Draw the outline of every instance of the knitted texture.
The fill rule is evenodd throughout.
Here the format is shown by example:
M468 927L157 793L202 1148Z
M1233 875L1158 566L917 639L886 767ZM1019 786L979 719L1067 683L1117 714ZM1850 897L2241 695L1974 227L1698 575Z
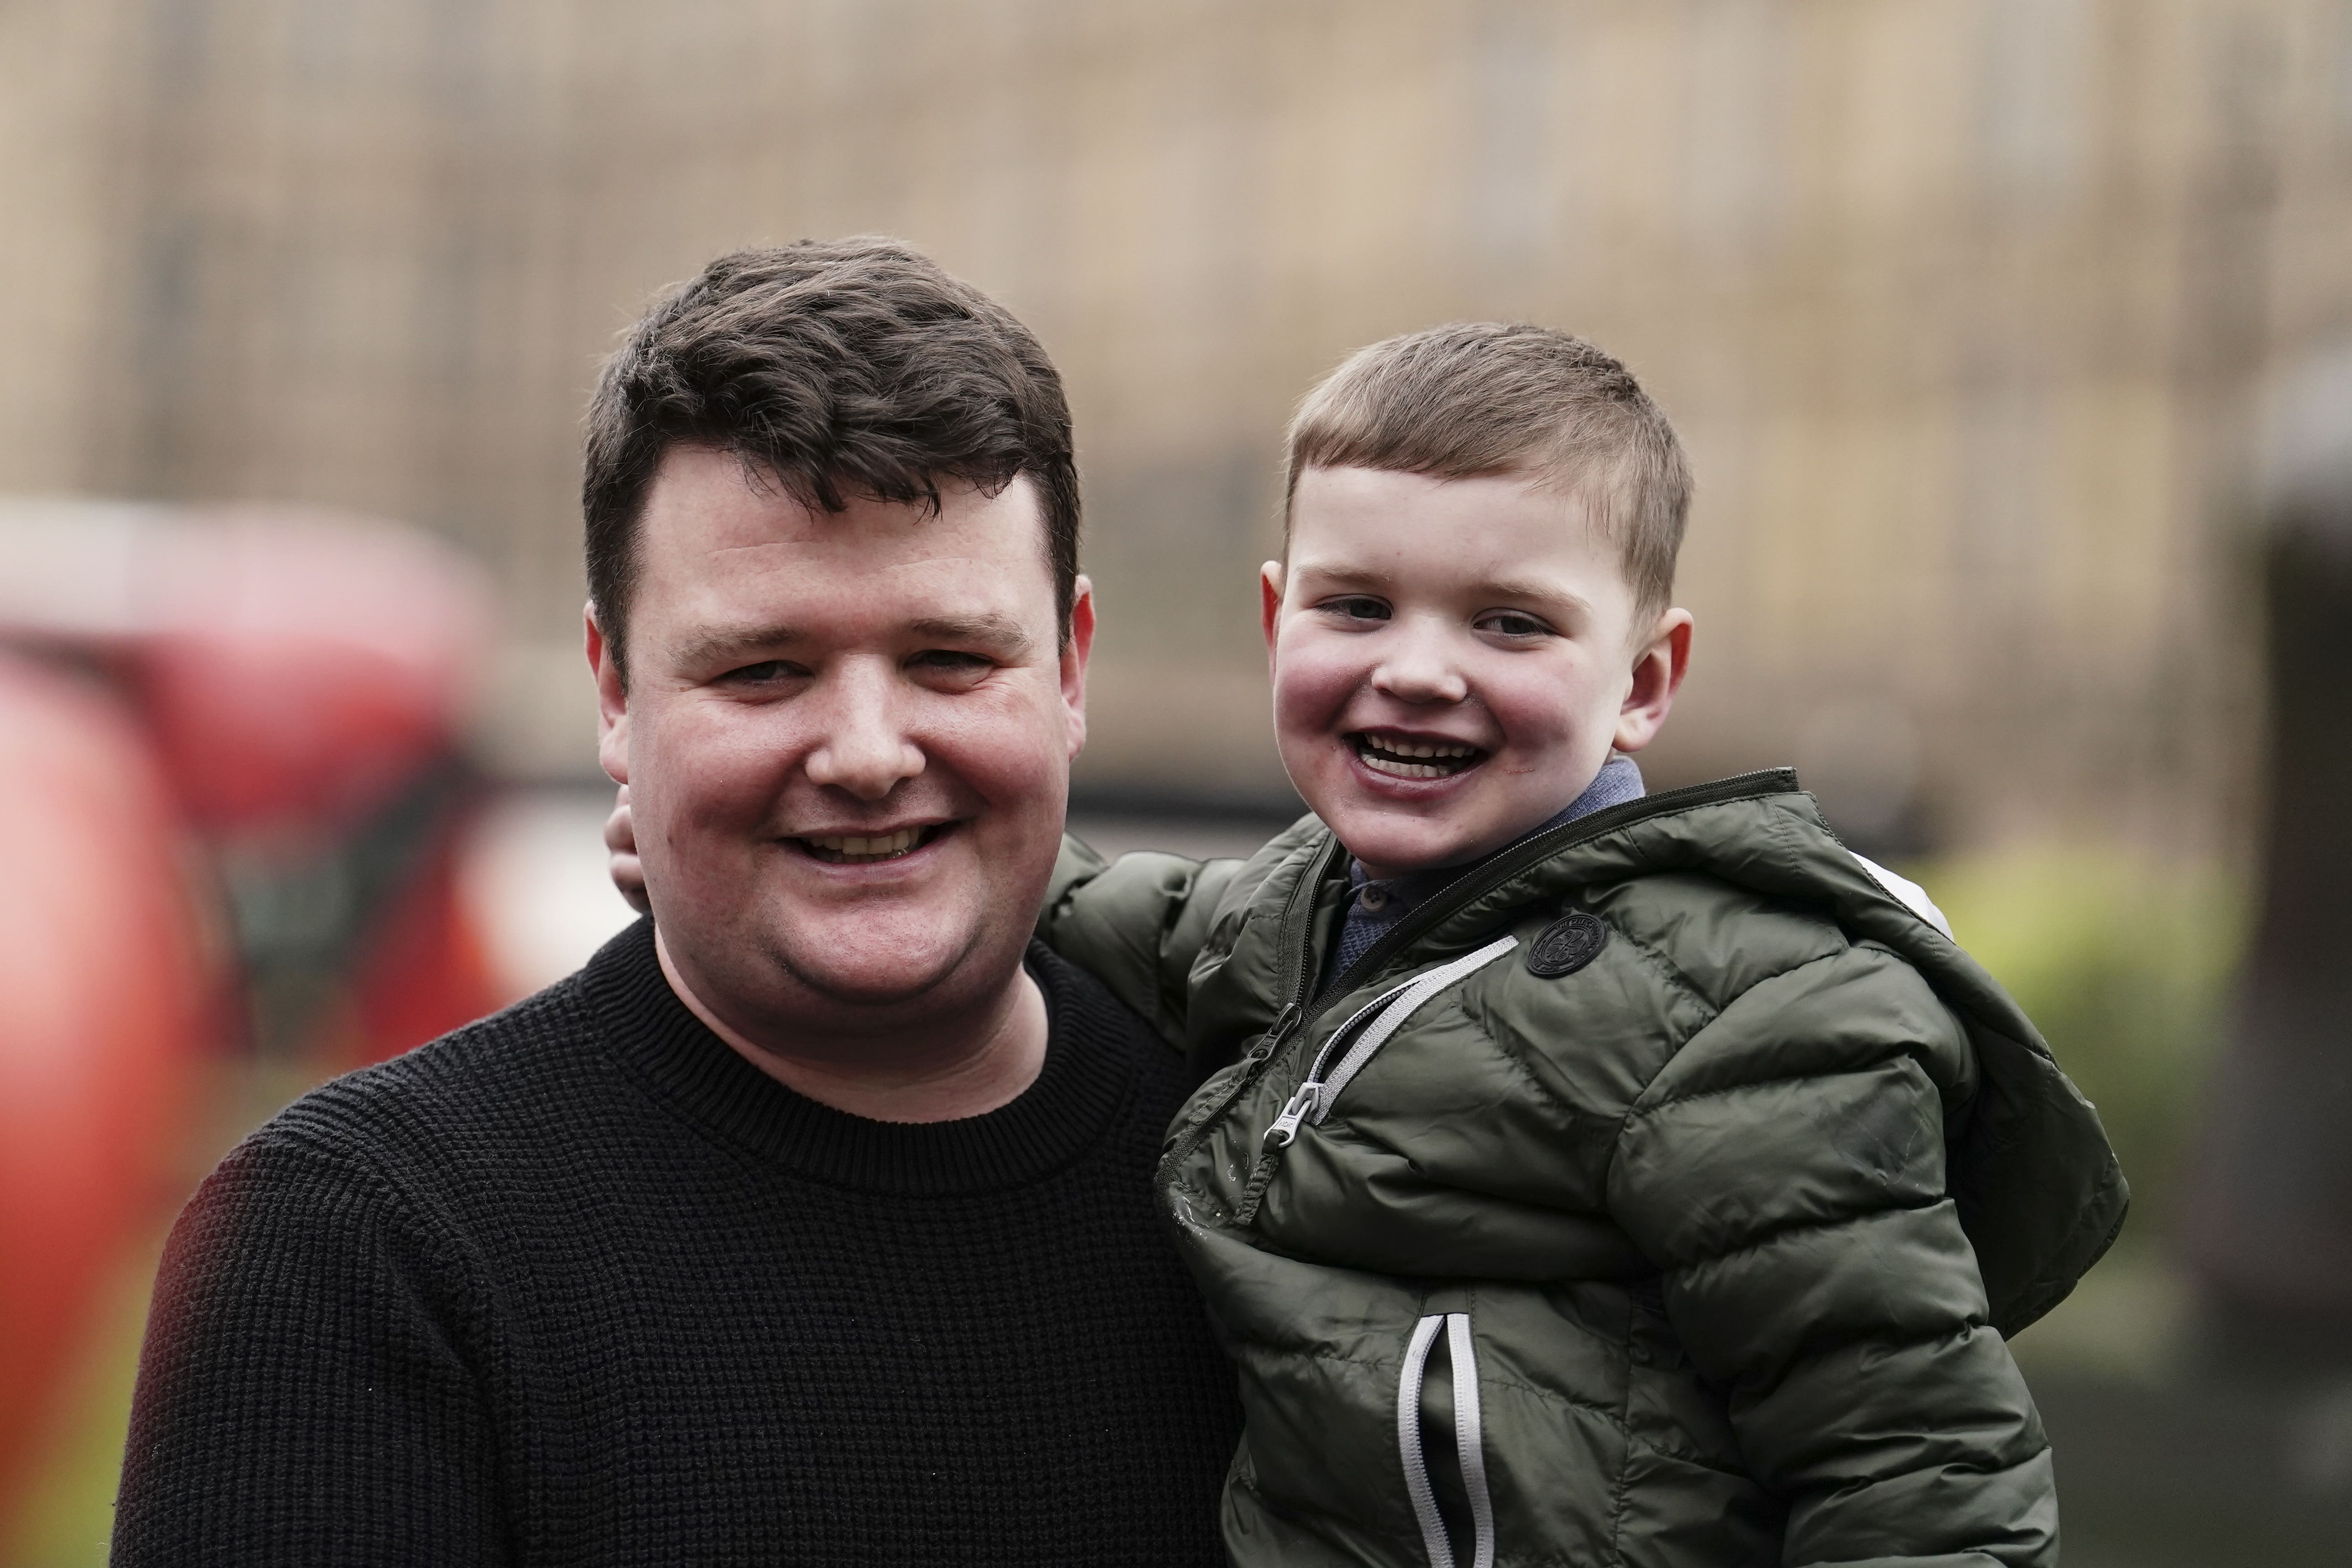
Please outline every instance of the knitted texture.
M1219 1563L1215 1499L1240 1424L1228 1372L1149 1192L1161 1131L1188 1088L1177 1058L1088 976L1033 948L1052 1024L1040 1080L1007 1107L958 1123L887 1125L835 1112L774 1083L710 1034L669 991L642 921L568 980L488 1020L305 1096L234 1152L189 1203L166 1251L143 1355L113 1543L116 1563Z

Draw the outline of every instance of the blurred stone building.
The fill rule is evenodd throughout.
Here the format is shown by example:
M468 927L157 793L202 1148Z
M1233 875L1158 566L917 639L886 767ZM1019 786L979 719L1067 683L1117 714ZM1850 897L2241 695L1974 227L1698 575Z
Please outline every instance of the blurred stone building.
M1251 575L1273 540L1277 431L1297 393L1353 345L1447 317L1528 316L1583 331L1629 360L1685 430L1703 485L1683 582L1701 625L1697 674L1652 772L1669 780L1793 758L1864 840L1973 841L2084 828L2193 847L2231 848L2255 713L2238 527L2263 378L2352 316L2352 4L2335 0L6 0L0 23L0 491L311 501L419 520L477 549L505 580L513 644L486 685L486 745L517 770L589 773L589 697L577 654L576 421L600 354L653 292L726 246L851 231L899 233L1003 298L1040 331L1070 376L1090 493L1089 557L1107 614L1086 783L1097 791L1263 797L1281 786L1267 741Z

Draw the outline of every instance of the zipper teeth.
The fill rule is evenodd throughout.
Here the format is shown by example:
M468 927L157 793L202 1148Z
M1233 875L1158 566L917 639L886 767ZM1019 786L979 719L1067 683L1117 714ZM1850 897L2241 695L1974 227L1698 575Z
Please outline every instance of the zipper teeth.
M1469 976L1517 946L1517 937L1506 936L1473 953L1401 982L1370 1000L1331 1031L1311 1059L1295 1092L1266 1134L1269 1140L1280 1134L1279 1144L1286 1146L1303 1119L1320 1124L1328 1118L1333 1101L1403 1021L1435 995Z
M1484 1435L1475 1354L1469 1315L1453 1312L1447 1316L1451 1383L1455 1416L1456 1458L1473 1517L1473 1568L1493 1568L1496 1552L1494 1515L1483 1456Z
M1415 982L1409 980L1376 997L1353 1014L1328 1037L1308 1068L1307 1079L1320 1082L1325 1066L1333 1052L1352 1030L1411 989ZM1347 1058L1343 1057L1339 1065L1344 1068Z
M1201 1115L1163 1155L1155 1173L1154 1187L1163 1189L1174 1180L1182 1163L1195 1152L1215 1124L1265 1071L1290 1034L1297 1030L1307 1000L1307 977L1302 962L1291 998L1260 1043L1258 1060L1251 1068L1237 1075L1225 1092ZM1339 847L1335 837L1328 838L1286 898L1281 921L1280 939L1288 946L1295 916L1302 899L1311 904L1314 890L1319 886ZM1302 937L1302 945L1311 941L1311 921Z
M1428 1354L1436 1335L1447 1326L1445 1314L1431 1314L1418 1320L1400 1371L1397 1425L1400 1456L1409 1498L1433 1568L1454 1568L1453 1552L1442 1517L1437 1510L1421 1440L1420 1407Z
M1319 1125L1327 1119L1338 1096L1403 1023L1441 993L1467 979L1518 946L1517 938L1507 936L1468 955L1420 976L1380 998L1374 1005L1386 1004L1381 1014L1362 1030L1320 1087L1311 1118ZM1324 1049L1325 1055L1354 1022L1353 1019L1330 1037Z

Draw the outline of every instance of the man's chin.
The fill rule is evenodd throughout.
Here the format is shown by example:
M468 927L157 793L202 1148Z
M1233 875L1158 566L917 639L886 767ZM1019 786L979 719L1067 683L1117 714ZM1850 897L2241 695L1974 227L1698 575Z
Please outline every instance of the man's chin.
M915 933L870 929L836 932L791 931L772 942L771 950L779 967L802 988L818 998L845 1006L870 1009L923 1001L969 977L972 958L983 942L979 930Z

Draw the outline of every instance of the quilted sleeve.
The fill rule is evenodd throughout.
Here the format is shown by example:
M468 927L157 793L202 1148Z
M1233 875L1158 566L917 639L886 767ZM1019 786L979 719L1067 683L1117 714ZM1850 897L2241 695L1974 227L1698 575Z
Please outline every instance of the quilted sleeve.
M1784 1564L2055 1566L2057 1519L2050 1452L2037 1413L2000 1333L1990 1326L1984 1284L1945 1182L1946 1115L1972 1087L1971 1058L1958 1023L1915 971L1884 948L1849 946L1749 986L1685 1044L1625 1117L1609 1178L1612 1214L1662 1271L1666 1313L1693 1362L1727 1391L1731 1419L1753 1474L1788 1503Z
M1136 852L1107 863L1081 841L1066 838L1046 903L1039 916L1035 935L1056 953L1091 972L1173 1046L1183 1049L1189 977L1195 957L1205 944L1219 903L1244 863L1238 860L1197 861L1159 852Z

